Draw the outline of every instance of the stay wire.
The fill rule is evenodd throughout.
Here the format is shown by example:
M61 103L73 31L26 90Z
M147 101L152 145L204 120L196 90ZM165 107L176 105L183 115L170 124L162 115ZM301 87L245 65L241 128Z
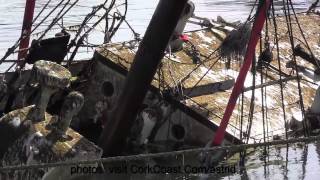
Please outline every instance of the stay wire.
M38 14L34 19L33 22L36 22L37 20L44 11L48 6L51 2L53 0L48 0L48 1L43 7Z
M92 27L91 29L87 30L79 39L74 50L73 51L70 57L67 65L70 66L70 65L73 60L75 56L77 51L78 51L79 46L81 43L83 38L92 31ZM116 1L114 0L112 0L108 8L107 7L107 12L97 21L92 25L93 29L95 27L103 20L108 16L111 10L112 10L114 6ZM121 25L122 21L120 19L120 21L116 27L117 28ZM124 16L122 16L122 19L126 17ZM108 37L110 38L113 36ZM126 9L125 12L127 11ZM127 7L126 8L127 10Z
M194 89L203 79L211 70L221 58L220 56L207 70L204 74L205 75L201 76L201 78L194 84L189 93L190 95L192 93Z
M264 98L264 88L262 88L260 89L261 93L261 98L262 96L261 101L262 99L261 106L262 121L263 125L263 137L264 143L266 139L265 134L265 109L264 104L265 104L264 100L263 96ZM262 39L260 36L260 54L262 54L263 50L262 43ZM263 84L263 72L262 74L263 69L261 69L260 78L260 83Z
M42 39L47 33L66 13L70 11L71 8L72 10L72 7L80 0L76 0L66 11L64 11L65 9L68 5L68 3L72 0L68 0L63 6L52 21L44 32L38 39L38 41L41 40L42 40Z
M290 11L289 1L287 0L283 0L284 11L286 19L286 22L288 30L291 47L292 51L294 48L294 43L292 25ZM305 115L304 102L303 103L302 91L300 82L300 78L296 57L294 53L293 54L293 61L295 65L295 69L296 73L298 88L299 96L299 100L300 108L302 112L302 119L304 119ZM304 135L307 136L309 135L307 124L303 121Z
M291 0L289 0L290 6L294 16L296 22L302 37L304 41L304 43L303 43L307 48L313 59L314 57L315 59L315 57L309 45L308 41L307 41L303 31L301 27L301 25L299 21L294 8ZM316 63L319 69L320 69L320 65L317 60Z
M3 57L1 58L0 63L1 65L13 52L14 54L15 49L19 46L20 41L28 37L30 37L30 35L45 21L59 6L66 0L62 0L48 15L47 13L47 16L43 18L41 22L33 28L31 32L25 36L22 36L22 33L18 40L14 43L14 45L9 48L8 49ZM34 24L34 20L33 23L31 24Z
M75 45L76 43L77 38L79 37L82 31L82 30L87 24L91 19L104 5L104 4L109 0L105 1L105 3L99 6L93 8L92 12L88 13L80 25L75 36L70 42L68 46L68 51L70 51L71 47Z
M275 16L275 10L273 1L271 5L272 13L272 17L274 29L274 36L276 47L277 59L279 71L282 72L281 68L280 55L279 43L278 30L277 24ZM285 129L285 133L286 139L288 138L288 134L287 132L288 130L286 120L286 112L284 102L284 95L283 90L284 88L282 83L280 83L279 82L280 87L281 103L282 101L281 105L283 114L284 125ZM279 73L279 76L280 82L282 82L282 73Z

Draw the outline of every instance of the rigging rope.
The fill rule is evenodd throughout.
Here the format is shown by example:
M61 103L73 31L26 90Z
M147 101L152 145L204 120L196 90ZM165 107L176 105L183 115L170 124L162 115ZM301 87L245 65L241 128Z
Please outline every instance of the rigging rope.
M13 52L14 54L15 49L19 46L20 41L26 38L32 34L48 17L62 4L65 0L63 0L56 6L55 7L55 8L50 12L49 13L46 17L44 17L40 23L34 27L30 34L25 35L23 38L22 34L12 47L8 48L8 49L4 56L1 58L0 63L1 64L5 61L7 57L9 57ZM40 12L41 14L43 10L41 10ZM31 24L34 24L34 20L33 23Z
M91 26L93 27L88 30L80 37L75 46L75 48L72 53L67 64L69 67L73 60L78 50L79 46L82 42L84 37L91 32L93 28L97 26L102 20L106 19L110 12L114 7L116 1L114 0L112 0L109 6L106 10L106 13ZM122 23L125 18L127 11L127 0L126 0L125 7L125 13L124 15L120 17L120 20L118 24L117 24L115 28L114 25L111 25L111 27L109 29L108 33L110 33L109 39L110 38L111 38L118 29ZM114 16L113 20L113 24L114 24L116 18ZM102 6L103 8L105 7L103 6ZM109 0L105 0L107 1Z
M273 2L271 6L272 13L272 17L274 28L275 40L277 55L277 59L279 71L281 72L280 52L279 47L278 29L277 24L275 17L275 10ZM286 138L288 137L287 130L286 115L285 107L284 102L283 84L281 83L279 83L280 87L281 102L283 114L284 125L285 129L285 134ZM279 73L279 78L281 82L282 80L282 73Z
M33 20L33 22L36 22L37 20L44 11L48 6L51 2L53 0L48 0L48 1L43 7L38 14Z
M76 4L80 1L79 0L75 0L69 7L65 12L64 10L67 6L71 0L68 0L63 6L56 16L51 23L44 32L38 39L38 41L42 39L53 26L60 20L65 16L65 14L69 12L75 5Z
M293 51L294 47L294 43L293 34L292 23L291 19L289 2L288 0L284 0L282 1L284 8L284 13L286 18L286 22L288 30L288 32L291 48ZM303 102L302 91L300 82L300 78L297 61L296 58L296 56L293 52L293 60L296 73L298 88L299 98L299 102L302 113L302 119L304 119L305 115L304 103ZM307 124L303 120L304 135L307 136L309 135Z
M301 35L304 41L304 43L303 43L307 48L312 57L312 58L316 58L315 57L311 49L302 29L296 13L291 0L289 2L296 22L299 29ZM316 63L318 67L319 69L320 67L320 65L317 60ZM318 1L319 3L319 0Z

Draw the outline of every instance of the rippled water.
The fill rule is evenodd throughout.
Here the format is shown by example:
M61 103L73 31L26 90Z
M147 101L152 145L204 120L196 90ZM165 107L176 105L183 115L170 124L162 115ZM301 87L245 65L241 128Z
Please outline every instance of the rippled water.
M25 0L0 0L0 56L4 54L8 47L12 46L18 38L20 34L25 2ZM196 6L195 15L203 17L214 18L218 15L222 16L226 19L231 21L244 20L246 19L250 11L252 5L255 1L248 1L242 0L238 1L232 0L193 0ZM143 34L158 2L158 0L129 0L127 19L130 24L138 33ZM80 24L86 14L91 11L91 7L102 3L102 0L80 0L77 6L70 11L64 18L64 26ZM128 28L124 23L114 41L121 41L129 39L133 37L129 32ZM103 26L98 26L94 36L89 37L94 43L98 44L102 43L102 41L104 34L98 32L103 31ZM304 10L308 8L311 0L294 0L295 7L300 10ZM36 0L36 14L49 0ZM59 1L52 1L48 7L48 9L52 9ZM45 29L46 27L51 21L46 21L40 29L41 30ZM92 53L88 53L87 57L90 57ZM277 4L282 5L279 1ZM11 57L13 60L15 57ZM74 0L69 1L73 2Z

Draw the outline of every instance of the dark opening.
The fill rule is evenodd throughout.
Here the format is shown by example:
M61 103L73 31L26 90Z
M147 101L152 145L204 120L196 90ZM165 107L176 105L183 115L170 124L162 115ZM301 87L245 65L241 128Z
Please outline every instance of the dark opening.
M175 138L179 140L183 138L184 138L185 134L185 130L184 127L178 124L174 124L176 125L173 125L171 131L172 129L172 133Z
M112 96L114 92L114 88L112 83L108 81L107 81L103 83L102 88L102 93L107 97L108 97Z

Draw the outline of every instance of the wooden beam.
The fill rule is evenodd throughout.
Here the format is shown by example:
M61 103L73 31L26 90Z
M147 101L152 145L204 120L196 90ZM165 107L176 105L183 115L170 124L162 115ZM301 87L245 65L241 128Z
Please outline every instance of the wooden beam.
M308 52L306 51L300 44L295 47L293 53L294 51L294 55L298 56L310 63L314 65L315 67L319 67L320 63L320 60L313 56L313 54L306 53Z
M281 80L280 79L278 80L267 82L259 85L247 87L243 89L243 92L252 91L250 90L257 89L269 86L278 84L286 82L293 80L295 80L298 78L294 76L289 76L291 77L287 77Z
M232 88L235 82L235 80L234 79L231 79L223 81L217 82L216 82L208 84L196 86L197 87L187 88L182 88L182 92L183 92L182 96L178 96L176 99L180 100L186 98L191 98L206 95L214 94L214 93L223 91L228 90ZM172 89L168 90L165 91L167 92L172 91Z

